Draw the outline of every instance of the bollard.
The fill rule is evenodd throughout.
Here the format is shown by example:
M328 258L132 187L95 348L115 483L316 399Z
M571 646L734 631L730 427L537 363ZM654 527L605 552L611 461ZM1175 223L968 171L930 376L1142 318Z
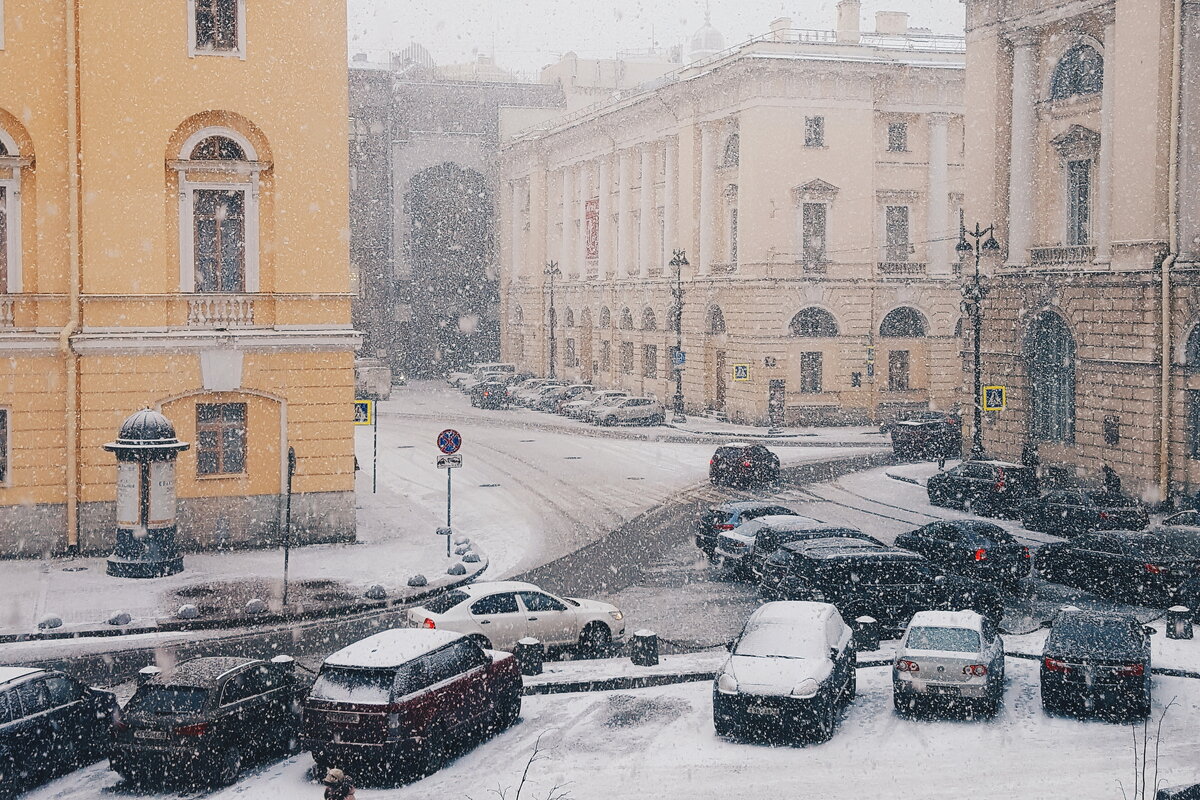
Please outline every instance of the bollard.
M880 635L879 623L875 618L868 616L861 616L855 619L855 630L854 637L856 649L861 652L871 652L879 649Z
M387 590L380 584L372 584L363 595L368 599L375 600L385 600L387 597Z
M155 666L147 666L138 671L137 678L137 682L139 686L143 685L162 673L161 670Z
M1166 636L1170 639L1193 639L1193 632L1192 613L1190 608L1179 604L1168 609L1166 616Z
M631 661L634 665L643 666L653 666L659 664L658 639L656 633L645 629L634 632L631 647Z
M525 637L518 641L513 651L519 665L522 675L532 676L541 674L543 670L544 650L542 643L534 637Z

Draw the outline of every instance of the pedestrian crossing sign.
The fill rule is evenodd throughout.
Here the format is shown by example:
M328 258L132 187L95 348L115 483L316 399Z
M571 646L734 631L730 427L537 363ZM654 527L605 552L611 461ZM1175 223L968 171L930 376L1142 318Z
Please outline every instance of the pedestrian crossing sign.
M365 425L369 426L374 424L374 415L375 413L373 400L364 400L356 399L354 402L354 425Z
M735 364L733 367L733 372L732 379L735 381L750 381L750 364Z
M1006 406L1006 387L1002 386L988 386L982 388L982 406L984 411L1002 411Z

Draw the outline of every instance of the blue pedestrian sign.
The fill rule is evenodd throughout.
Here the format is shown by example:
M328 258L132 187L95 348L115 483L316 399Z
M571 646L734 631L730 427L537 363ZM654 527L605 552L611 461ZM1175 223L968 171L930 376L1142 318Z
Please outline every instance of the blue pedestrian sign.
M444 454L448 455L456 453L460 449L462 442L462 437L456 430L448 429L443 431L438 435L437 442L438 449Z
M672 362L675 367L681 367L685 365L686 361L686 352L678 349L672 349Z

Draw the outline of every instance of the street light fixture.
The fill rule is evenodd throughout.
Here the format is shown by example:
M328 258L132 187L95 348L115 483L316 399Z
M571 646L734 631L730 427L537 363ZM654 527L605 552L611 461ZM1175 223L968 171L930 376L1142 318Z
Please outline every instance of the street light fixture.
M549 378L554 379L556 375L556 314L554 300L554 279L562 274L556 261L550 261L545 266L544 273L549 279Z
M967 230L960 220L960 239L955 248L961 259L969 255L974 255L974 274L962 284L963 308L972 319L973 327L974 382L973 419L973 437L970 458L979 460L984 454L982 435L982 365L981 360L982 302L989 292L980 272L980 262L982 254L995 255L1001 253L1001 247L994 236L995 224L983 229L977 221L974 230Z
M682 389L683 359L682 340L683 294L682 279L682 268L690 266L684 250L675 250L669 264L674 270L675 281L673 289L674 311L674 324L676 335L676 344L672 359L675 376L676 387L673 402L673 413L672 422L677 423L686 423L686 417L684 411L684 401Z

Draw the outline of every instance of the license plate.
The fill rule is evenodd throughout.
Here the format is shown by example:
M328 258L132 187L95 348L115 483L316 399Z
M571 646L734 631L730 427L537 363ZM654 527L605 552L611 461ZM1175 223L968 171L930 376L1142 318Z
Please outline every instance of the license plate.
M960 688L956 686L936 685L927 685L928 692L932 694L957 695L960 693Z
M165 740L169 737L165 731L151 730L134 730L134 738L144 739Z
M779 708L768 706L749 706L746 710L747 714L766 716L779 716L780 712Z
M335 712L330 714L329 721L331 724L339 726L350 726L357 725L360 721L360 714L349 712Z

